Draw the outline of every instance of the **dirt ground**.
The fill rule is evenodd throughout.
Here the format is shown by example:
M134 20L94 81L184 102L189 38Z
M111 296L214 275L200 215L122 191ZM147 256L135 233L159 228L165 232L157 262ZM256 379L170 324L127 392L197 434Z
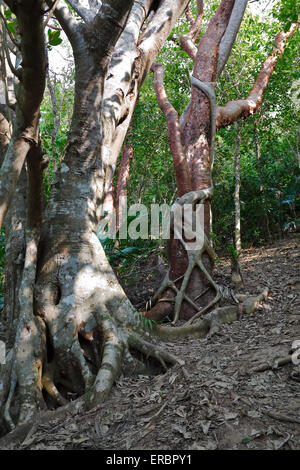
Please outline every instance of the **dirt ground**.
M300 366L290 363L276 368L276 360L287 356L293 342L300 339L300 240L296 238L282 241L267 247L245 250L242 257L242 266L246 292L257 294L265 287L269 286L269 296L252 315L243 315L240 321L225 325L221 333L205 339L187 339L165 343L165 348L185 361L184 367L176 366L163 375L130 377L121 377L116 384L107 402L98 409L72 416L63 421L53 421L39 426L28 434L18 449L85 449L148 450L281 449L300 449ZM230 265L222 259L216 268L218 281L230 283ZM135 284L135 292L130 294L137 303L147 292L147 279ZM262 365L270 368L259 372L252 370Z

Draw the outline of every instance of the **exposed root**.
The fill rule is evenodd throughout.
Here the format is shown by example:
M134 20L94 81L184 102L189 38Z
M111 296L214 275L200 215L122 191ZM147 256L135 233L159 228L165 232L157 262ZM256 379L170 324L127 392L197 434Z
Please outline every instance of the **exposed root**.
M122 363L126 355L137 361L128 351L133 350L138 351L147 358L151 357L157 361L165 371L171 366L177 364L183 365L184 362L153 344L147 341L141 335L128 329L128 326L121 328L111 312L103 306L95 306L93 313L98 325L101 326L103 337L103 350L101 356L101 363L93 385L87 389L83 395L73 402L69 403L59 391L56 384L61 382L57 374L57 370L53 361L50 365L45 363L41 383L41 387L51 398L54 405L61 405L58 411L60 416L65 413L76 412L80 409L88 410L97 406L105 401L114 383L120 375L122 368ZM9 425L10 431L16 426L9 414L9 410L17 381L17 375L12 373L11 378L15 377L6 403L6 420ZM131 319L128 319L128 323L135 324L136 318L134 314ZM98 294L92 297L93 302L100 298ZM121 304L125 310L128 306L126 302ZM32 424L39 422L38 414ZM131 307L132 315L134 312L133 306ZM41 419L46 415L42 412ZM53 412L53 419L57 413ZM27 434L29 429L26 426ZM121 321L121 317L117 320ZM51 418L51 415L46 414Z
M278 369L278 367L288 364L292 362L292 356L290 355L279 359L276 359L272 362L274 363L264 363L259 366L254 368L249 371L249 374L259 372L263 372L267 370L274 370Z
M174 231L174 236L178 239L186 251L188 259L188 265L184 275L174 280L171 280L168 272L158 290L150 301L147 302L146 311L149 311L156 302L174 302L174 316L172 324L176 324L179 319L183 301L184 301L194 308L196 312L193 321L210 309L221 299L221 296L219 288L205 267L202 258L205 252L213 264L216 257L215 253L208 239L203 231L197 236L201 236L201 248L194 250L190 249L188 242L185 242L180 233L177 233L177 229L174 223L174 216L171 211L170 224L170 231ZM193 299L188 296L186 292L188 287L191 276L195 268L198 268L202 273L216 293L214 299L205 307L199 310L199 305L195 302L202 294ZM174 203L172 210L176 210L176 205L181 207L187 204L195 205L196 204L203 204L205 200L211 196L212 192L212 187L207 190L193 191L185 194ZM175 298L159 298L167 289L172 289L175 293ZM179 290L176 286L176 283L182 280Z
M276 420L278 420L284 422L300 424L300 419L296 418L289 417L281 414L270 411L263 411L264 414Z
M256 310L259 303L260 302L267 298L268 294L268 288L265 288L262 292L262 293L257 296L253 296L246 298L243 299L243 309L245 313L250 314L254 312Z
M223 323L231 323L238 320L243 312L250 314L254 312L258 303L267 297L268 293L268 289L266 287L261 294L256 297L249 297L240 305L231 305L218 308L207 314L204 319L193 324L187 323L181 327L171 327L156 325L154 325L153 330L155 334L162 338L171 339L177 339L186 336L194 336L198 338L203 338L208 334L212 335L218 331Z
M10 430L14 429L15 426L10 414L10 408L13 396L14 396L15 390L17 383L16 361L14 360L11 371L10 386L9 393L4 407L3 416L6 423L9 429Z
M57 405L63 406L69 403L67 399L64 398L58 390L54 383L54 374L50 367L48 367L44 372L42 378L42 385L44 389Z
M158 363L161 369L165 371L171 366L178 364L182 367L185 362L143 338L142 323L138 327L136 313L128 301L118 302L119 308L109 308L100 302L102 293L101 289L85 303L86 306L93 307L90 311L89 317L85 324L77 328L91 343L97 327L102 333L103 349L100 355L101 359L98 372L94 382L90 387L86 389L81 397L67 404L67 401L56 384L62 384L62 378L52 357L51 368L46 361L43 366L43 373L40 378L40 384L35 383L30 390L30 396L38 403L37 398L43 389L52 400L53 405L64 405L51 413L41 413L33 420L29 418L33 410L32 406L27 409L31 412L26 415L27 407L23 412L25 420L31 422L30 426L25 426L26 436L32 425L42 421L48 415L48 420L57 416L66 416L66 413L76 413L99 406L107 397L113 385L121 372L124 358L131 357L135 361L134 351L140 352L141 357L153 359ZM236 321L240 315L240 308L236 305L219 308L210 313L202 320L192 325L186 325L180 328L174 327L164 327L157 325L153 325L153 332L160 337L169 338L177 338L183 336L194 335L201 338L224 323ZM11 388L6 403L6 420L11 430L15 424L10 416L9 410L16 384L16 375L11 373ZM251 302L253 311L258 301L267 295L266 290L260 295L253 298ZM248 298L243 304L243 311L250 311L250 302ZM18 368L18 361L12 369ZM43 407L36 407L35 412ZM29 401L31 406L33 401Z
M298 358L299 348L298 342L297 341L292 344L292 345L288 355L284 357L279 358L275 358L271 363L271 361L264 363L257 367L253 368L249 371L249 374L259 372L263 372L267 370L275 370L282 366L292 363L293 363L294 355L296 352L296 358ZM299 369L295 368L297 369L291 373L290 376L293 380L298 381L300 381L299 378Z
M184 365L184 361L180 359L168 352L163 350L157 346L145 340L138 335L134 334L129 336L128 341L129 346L139 351L147 357L152 357L160 362L165 371L169 370L165 363L173 365L179 364L180 366Z
M7 399L8 393L9 395L10 384L10 380L13 362L13 349L11 349L6 356L5 364L0 365L0 410L2 409Z
M120 371L124 349L124 341L121 334L118 331L115 324L107 310L104 315L102 314L101 320L105 338L102 361L100 368L93 386L93 390L90 399L90 403L88 404L88 408L92 408L102 402L106 399L112 387L120 372Z

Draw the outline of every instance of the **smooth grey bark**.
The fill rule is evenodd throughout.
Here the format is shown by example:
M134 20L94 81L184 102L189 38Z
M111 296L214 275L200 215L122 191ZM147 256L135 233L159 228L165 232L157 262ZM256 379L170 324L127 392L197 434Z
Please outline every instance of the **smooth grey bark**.
M17 323L20 313L20 305L18 295L22 277L24 263L25 249L25 236L26 214L26 173L25 168L22 169L14 196L4 222L6 234L5 239L5 284L4 307L3 318L7 327L7 344L10 346L13 340Z
M10 208L6 214L5 223L5 275L4 298L4 308L1 314L1 320L5 328L5 338L7 349L13 344L16 322L19 317L19 310L18 291L21 283L24 260L25 243L24 236L26 205L26 171L23 167L18 183ZM2 55L1 80L1 94L0 99L1 103L0 126L0 165L1 165L6 153L11 137L12 122L14 117L14 112L8 106L9 102L15 101L12 90L8 90L7 83L7 79L11 77L6 69L4 55Z
M229 22L220 44L219 49L218 61L216 73L217 77L220 75L228 59L234 43L241 24L248 1L249 0L235 0L235 2Z
M43 96L45 85L45 78L46 66L44 50L44 40L42 16L42 1L25 0L16 2L11 0L6 2L18 18L18 25L22 39L21 49L22 57L22 66L15 72L20 82L18 88L18 92L16 110L16 123L10 143L1 167L0 178L0 227L3 222L8 209L14 194L23 165L27 154L32 145L36 145L38 141L38 133L37 129L39 117L39 109Z
M235 187L234 194L235 216L235 230L234 234L235 240L235 249L238 257L241 252L241 228L240 205L240 157L241 135L241 125L242 124L238 123L235 125L237 134L236 137L235 160L234 161L234 177Z
M239 261L242 250L241 237L241 222L240 199L240 168L241 146L241 141L242 123L238 122L235 123L236 135L235 155L234 162L234 182L235 186L234 193L234 201L235 213L234 217L235 221L234 238L234 247L235 251L231 255L231 280L235 287L240 287L243 283L243 279Z

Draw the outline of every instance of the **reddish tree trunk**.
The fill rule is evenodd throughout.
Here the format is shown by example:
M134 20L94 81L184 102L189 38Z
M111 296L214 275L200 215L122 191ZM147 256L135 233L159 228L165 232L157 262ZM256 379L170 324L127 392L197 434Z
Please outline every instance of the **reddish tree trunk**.
M134 155L132 146L128 145L125 145L123 151L120 166L115 195L114 202L115 200L116 222L116 232L118 231L121 225L122 225L127 194L127 186L129 181L130 173L130 165Z
M174 161L175 173L179 197L190 191L206 189L212 185L211 176L210 147L210 136L211 114L210 103L206 95L196 87L192 87L191 101L180 127L177 113L167 100L162 84L162 77L158 76L159 71L155 66L151 69L156 72L158 81L156 89L159 104L166 116L168 124L170 146ZM214 82L216 78L216 71L218 60L218 47L226 29L235 0L223 0L217 12L210 22L207 30L201 39L196 53L194 57L195 63L193 73L194 77L204 82ZM178 289L188 266L188 256L181 242L171 238L169 246L170 280L178 280L175 284ZM208 281L199 269L195 268L191 275L186 291L189 297L199 305L199 309L210 302L213 296L213 290L209 289ZM153 318L158 319L170 314L173 308L172 304L165 302L160 302L147 314ZM209 239L210 230L210 201L205 201L204 206L204 232ZM181 318L188 319L196 313L194 308L183 300L181 311ZM197 17L190 31L195 30L195 25L201 25L202 9L199 8ZM212 269L210 258L204 254L203 261L208 272ZM185 41L180 42L188 46L188 54L192 47L192 41ZM166 294L167 298L174 296L174 291L168 290ZM199 26L195 37L201 32ZM178 144L175 139L180 140Z
M178 116L175 110L168 100L163 86L163 69L158 63L151 67L155 74L155 86L159 106L166 115L168 126L170 147L174 161L175 174L179 197L191 191L207 190L212 187L211 171L213 162L211 148L214 144L213 137L215 130L212 125L218 129L234 122L241 117L246 117L256 111L261 103L263 94L267 86L278 59L282 53L286 42L296 29L296 25L293 25L288 33L279 33L276 37L273 52L265 61L252 90L246 99L230 102L225 106L212 110L214 101L198 86L192 86L191 100L182 117L180 127ZM227 60L244 13L246 2L234 2L234 0L223 0L196 48L195 43L200 31L202 11L201 2L198 2L198 15L191 27L190 33L181 38L181 45L194 61L193 77L210 89L218 77ZM173 284L172 289L167 289L164 297L146 315L157 320L169 315L173 310L173 304L168 301L170 297L174 297L174 285L179 289L189 264L189 256L179 240L171 239L169 245L169 277ZM191 318L195 313L195 303L198 310L211 302L213 291L212 287L217 288L215 284L209 281L207 275L196 266L192 271L187 285L184 289L184 293L194 302L194 306L184 300L181 306L180 314L181 318ZM203 230L209 240L211 217L210 202L207 198L203 203L204 207ZM212 269L212 257L205 252L200 254L206 270L209 274ZM216 122L211 118L215 110ZM179 294L176 294L177 303Z

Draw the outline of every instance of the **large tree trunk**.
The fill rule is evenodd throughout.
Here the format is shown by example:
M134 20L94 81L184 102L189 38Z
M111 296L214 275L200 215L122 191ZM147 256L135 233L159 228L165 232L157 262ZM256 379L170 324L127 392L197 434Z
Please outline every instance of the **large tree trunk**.
M192 195L199 191L209 191L212 186L211 174L213 162L211 149L214 145L214 131L215 122L212 116L215 111L212 107L212 102L204 91L197 86L192 86L191 100L181 119L180 128L177 113L172 115L169 109L171 105L166 103L162 83L163 78L158 76L158 68L157 72L156 87L158 99L161 92L159 104L166 114L169 128L169 140L173 139L174 144L170 143L175 165L175 172L179 198L190 191ZM204 249L201 254L204 270L200 269L198 265L191 266L190 257L182 241L171 238L169 246L169 259L170 265L169 278L177 289L182 290L182 285L185 280L186 273L190 271L184 293L186 299L180 300L180 318L189 319L203 307L211 303L215 294L215 287L211 281L211 275L213 259L208 249ZM194 44L200 32L199 25L202 14L202 7L198 6L198 15L192 28L193 30L197 24L197 32L189 42L190 47L185 49L194 60L193 76L200 82L204 82L213 95L212 83L216 81L219 53L219 46L226 30L234 4L234 0L223 0L217 12L210 22L206 32L201 38L197 49ZM171 313L173 309L172 304L168 301L170 297L174 297L174 292L167 290L166 295L166 301L154 306L147 316L156 319L160 319ZM208 240L210 235L211 219L210 201L206 197L204 203L204 211L203 230ZM180 141L176 144L173 134ZM175 312L175 322L178 318L178 313ZM186 45L187 41L181 41L181 45Z
M5 222L5 275L4 298L4 308L1 314L1 320L5 328L5 340L8 348L12 345L14 338L14 333L20 310L18 295L23 270L25 249L24 231L25 227L26 205L26 171L23 167L19 180L10 208L6 215ZM2 77L1 84L4 91L3 96L1 96L0 127L0 165L4 158L10 141L13 111L8 108L6 102L10 99L13 101L12 93L9 94L7 90L7 72L4 66L6 60L2 60Z
M6 325L7 337L7 346L11 345L14 338L17 323L20 315L19 290L21 283L24 264L25 250L26 201L26 172L24 167L21 173L16 191L9 210L5 219L5 285L4 312L3 319Z
M89 407L105 399L123 364L130 364L130 369L145 372L144 366L138 358L152 356L163 370L167 363L175 364L176 360L165 352L160 352L142 338L142 322L118 282L96 235L97 227L103 213L103 202L112 178L121 146L131 119L138 92L154 58L187 4L187 0L165 0L158 5L150 0L126 2L111 0L102 3L101 9L84 24L78 24L70 15L68 9L58 4L55 14L70 39L75 56L75 97L72 123L65 152L61 159L41 228L41 194L33 197L34 187L41 188L41 163L37 154L28 160L26 247L23 275L19 291L21 310L14 350L7 358L7 363L0 378L0 406L8 429L28 420L39 410L65 404L69 399L84 394L83 402ZM140 32L145 20L154 7L155 11L150 23ZM79 13L86 19L85 11L80 9Z

